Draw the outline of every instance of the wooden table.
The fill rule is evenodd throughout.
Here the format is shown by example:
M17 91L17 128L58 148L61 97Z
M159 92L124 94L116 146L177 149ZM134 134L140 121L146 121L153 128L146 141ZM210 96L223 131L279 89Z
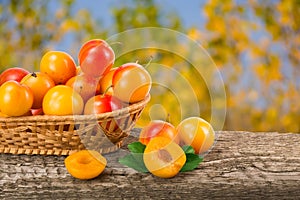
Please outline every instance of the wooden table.
M280 133L256 133L231 131L218 132L219 137L215 146L195 171L182 173L171 179L161 179L149 174L140 173L118 164L117 158L129 152L124 149L105 155L108 161L108 165L103 174L92 180L84 181L72 178L64 168L64 156L37 156L2 154L0 156L0 199L126 199L242 199L300 199L300 134ZM125 140L125 144L137 140L134 136L138 135L138 129L133 129L132 136Z

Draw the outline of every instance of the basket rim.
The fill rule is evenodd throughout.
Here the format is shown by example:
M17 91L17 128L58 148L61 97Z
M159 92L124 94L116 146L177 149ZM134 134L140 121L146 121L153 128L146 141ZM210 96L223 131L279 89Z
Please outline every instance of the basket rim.
M55 115L41 115L31 116L9 117L0 117L0 122L4 123L17 122L25 122L23 121L30 122L37 122L64 121L79 121L77 122L83 121L98 120L102 120L112 118L117 118L124 115L137 111L146 106L146 105L150 100L150 94L149 94L141 101L131 104L128 106L121 109L99 114L81 115L65 115L61 116Z

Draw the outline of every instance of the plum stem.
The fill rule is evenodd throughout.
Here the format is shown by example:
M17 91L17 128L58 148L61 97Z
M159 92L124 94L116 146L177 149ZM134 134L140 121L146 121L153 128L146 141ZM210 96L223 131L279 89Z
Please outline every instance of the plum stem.
M32 72L30 76L26 77L26 78L21 80L20 84L24 84L29 78L33 77L37 78L37 74L34 72Z
M102 95L105 96L111 87L112 89L113 87L113 85L111 85L107 87Z
M153 56L150 56L150 60L148 62L145 67L146 68L150 65L153 59Z
M168 113L166 118L166 122L171 123L170 114L171 113Z

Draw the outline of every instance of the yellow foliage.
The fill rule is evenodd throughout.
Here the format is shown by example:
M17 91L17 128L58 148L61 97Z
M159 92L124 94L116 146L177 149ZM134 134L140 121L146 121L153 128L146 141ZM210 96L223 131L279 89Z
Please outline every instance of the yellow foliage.
M188 36L189 37L194 40L202 39L201 38L201 34L200 30L196 29L198 28L193 27L189 29L187 34Z
M282 74L280 70L280 60L276 57L271 57L270 60L269 65L267 64L259 64L255 66L255 71L257 75L263 82L263 83L268 84L273 81L278 81L282 79Z
M280 16L280 22L281 24L286 25L292 26L293 22L291 15L293 13L291 13L293 6L293 5L292 1L279 1L277 5L277 8L281 15Z
M63 21L61 25L61 29L63 32L74 31L78 31L80 27L79 26L79 25L75 20L71 19L67 19Z
M219 16L212 16L208 22L207 21L206 28L209 30L215 31L220 36L224 36L226 34L227 30L227 26L226 22L223 17Z

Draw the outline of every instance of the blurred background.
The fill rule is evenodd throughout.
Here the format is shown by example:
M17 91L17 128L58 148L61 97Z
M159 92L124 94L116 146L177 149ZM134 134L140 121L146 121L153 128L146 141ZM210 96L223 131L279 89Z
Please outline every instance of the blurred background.
M40 0L0 0L0 70L16 66L38 71L40 59L47 50L59 50L69 52L77 62L77 54L81 45L86 41L93 38L100 38L105 39L115 34L132 28L149 27L164 27L183 33L200 44L210 55L221 73L226 92L226 118L223 130L275 131L282 132L300 132L300 4L299 0L280 1L276 0L212 0L208 1L162 0L98 0L68 0L64 1L52 0L48 1ZM190 66L187 62L180 56L152 49L145 51L137 51L124 55L116 60L116 66L126 62L134 62L138 60L142 63L148 63L151 57L153 63L160 63L171 68L180 69L180 66ZM204 82L193 76L194 70L192 66L180 71L192 85L197 85L196 94L203 118L209 119L211 112L210 106L211 100ZM175 100L165 94L155 96L151 101L156 102L162 102L173 123L177 124L180 119L177 115L178 107ZM141 122L145 122L150 118L145 115L141 117ZM184 51L188 50L183 46L177 46Z

